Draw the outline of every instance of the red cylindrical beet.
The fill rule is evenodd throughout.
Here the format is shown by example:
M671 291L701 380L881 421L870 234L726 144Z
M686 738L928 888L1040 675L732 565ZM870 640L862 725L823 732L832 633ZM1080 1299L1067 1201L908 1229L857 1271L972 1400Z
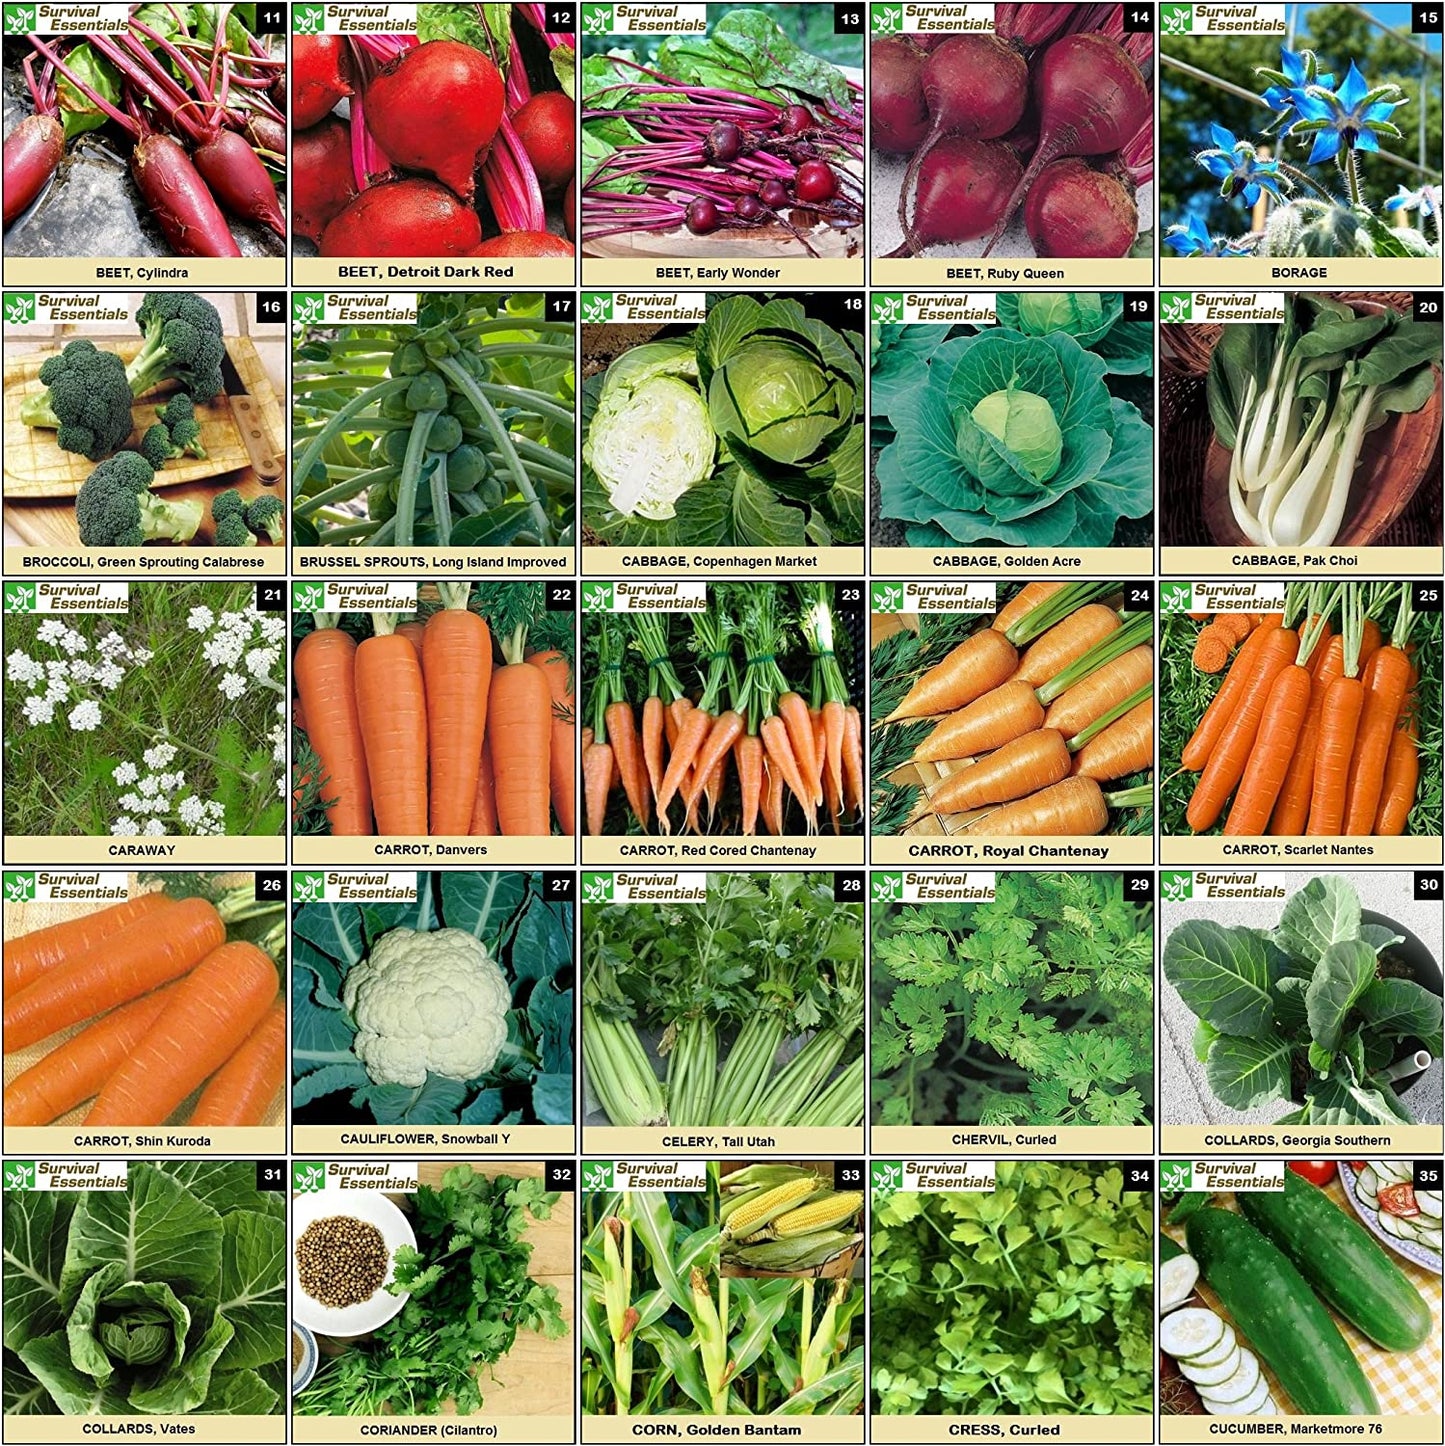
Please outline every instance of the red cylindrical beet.
M132 172L139 190L177 256L238 257L242 254L220 209L205 180L180 145L168 135L151 132L137 142L132 153Z
M63 156L64 140L63 126L53 116L34 113L22 120L5 139L3 149L4 202L3 223L6 228L29 207L55 173Z
M290 201L294 231L318 243L327 224L353 201L358 193L352 161L348 126L338 118L328 117L318 125L296 134L290 172Z
M287 135L285 125L266 115L253 112L247 124L246 135L256 149L283 156L287 155Z
M267 227L284 239L285 223L271 176L248 141L237 132L222 128L194 151L194 160L197 168L223 206L241 219Z
M410 178L367 188L326 226L320 242L320 255L328 257L381 256L402 258L467 255L480 241L480 223L475 211L461 204L446 186L430 180Z

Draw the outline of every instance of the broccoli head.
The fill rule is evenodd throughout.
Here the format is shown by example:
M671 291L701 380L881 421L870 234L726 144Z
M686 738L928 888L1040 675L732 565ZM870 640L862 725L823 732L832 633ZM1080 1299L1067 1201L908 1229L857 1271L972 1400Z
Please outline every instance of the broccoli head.
M191 395L209 400L223 390L220 366L225 350L222 321L213 305L190 292L148 293L137 310L136 321L145 339L141 350L125 369L133 395L139 398L165 380L176 379Z
M123 450L98 465L81 487L76 499L76 513L81 543L89 547L128 547L159 540L189 541L195 535L203 515L201 506L194 502L165 502L148 491L155 471L142 454Z
M148 428L142 437L139 449L140 453L153 468L158 471L172 458L180 455L179 449L173 447L171 435L163 422L157 422Z
M281 519L282 505L279 499L270 495L260 495L246 507L245 521L249 529L258 536L267 536L272 543L282 543L283 533Z
M246 525L243 513L228 513L219 519L215 535L215 545L221 547L235 547L256 546L258 541Z
M213 519L218 525L228 516L241 517L244 522L245 503L238 489L230 488L217 494L212 500L211 509Z
M207 454L200 440L200 425L194 415L194 404L190 396L185 393L178 393L163 407L159 409L158 415L169 429L172 445L177 450L172 455L188 454L195 457L205 459Z
M48 390L26 397L21 408L21 421L29 427L58 429L57 442L61 449L81 454L96 462L124 446L132 430L131 405L133 400L124 363L115 354L99 350L90 340L76 339L42 365L38 376Z

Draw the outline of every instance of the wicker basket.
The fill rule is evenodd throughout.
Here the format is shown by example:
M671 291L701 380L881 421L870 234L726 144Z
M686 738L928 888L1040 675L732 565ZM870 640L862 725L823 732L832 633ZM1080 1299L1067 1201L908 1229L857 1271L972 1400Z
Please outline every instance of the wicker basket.
M1160 421L1160 545L1184 547L1251 547L1234 521L1227 494L1228 452L1216 441L1207 405L1205 382L1213 350L1224 330L1220 322L1161 327ZM1396 416L1366 438L1336 546L1439 547L1441 540L1441 386L1438 372L1435 396L1417 413ZM1387 305L1408 312L1413 302L1409 292L1333 292L1332 298L1366 310Z

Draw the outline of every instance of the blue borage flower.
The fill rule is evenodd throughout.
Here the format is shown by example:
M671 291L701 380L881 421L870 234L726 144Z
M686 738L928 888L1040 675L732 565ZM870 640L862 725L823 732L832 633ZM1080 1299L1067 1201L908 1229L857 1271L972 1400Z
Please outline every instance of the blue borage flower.
M1292 94L1294 89L1314 85L1329 88L1335 83L1333 73L1318 74L1315 53L1308 50L1294 52L1282 47L1280 68L1257 67L1254 74L1272 83L1260 96L1275 114L1264 128L1266 133L1278 127L1288 131L1294 117L1295 105Z
M1277 161L1262 161L1258 159L1253 141L1235 138L1234 134L1216 123L1211 123L1211 135L1216 145L1199 153L1196 158L1199 164L1222 182L1221 195L1227 199L1242 197L1247 205L1253 206L1264 190L1279 204L1285 200L1280 189L1281 179Z
M1379 151L1378 135L1399 139L1403 134L1389 119L1394 109L1408 100L1399 86L1388 84L1369 88L1353 60L1344 82L1335 90L1317 83L1291 90L1294 106L1300 118L1289 127L1289 133L1302 136L1313 134L1316 140L1307 162L1312 165L1331 159L1342 151Z
M1398 188L1397 194L1383 202L1386 211L1413 211L1418 209L1422 215L1426 217L1440 213L1440 188L1426 184L1413 191L1403 185Z
M1219 237L1212 237L1202 219L1196 215L1191 215L1186 223L1176 223L1168 228L1163 239L1182 257L1219 257L1244 256L1253 254L1253 248L1247 244L1231 242Z

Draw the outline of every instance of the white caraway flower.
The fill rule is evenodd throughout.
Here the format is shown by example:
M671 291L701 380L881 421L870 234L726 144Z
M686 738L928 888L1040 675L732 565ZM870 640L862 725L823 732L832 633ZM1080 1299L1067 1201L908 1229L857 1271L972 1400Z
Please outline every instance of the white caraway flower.
M180 802L177 811L180 821L187 826L193 828L203 823L206 817L204 801L197 796L191 795Z
M258 679L267 679L280 655L280 649L272 647L257 647L248 651L245 656L245 663L249 672Z
M246 690L246 679L241 675L234 672L226 672L218 684L218 688L225 697L233 700L243 695Z
M129 791L122 796L119 801L121 807L132 813L146 812L148 808L146 800L140 795L133 791Z
M144 752L143 759L149 768L156 770L163 769L176 758L177 750L173 744L163 742L155 745Z
M187 621L187 628L203 633L211 628L216 617L208 606L195 606L190 609Z
M125 670L116 663L108 661L96 669L95 681L107 691L112 691L119 686L125 677Z
M47 696L33 695L25 699L22 711L27 721L33 726L53 722L56 702Z
M141 831L144 836L157 837L165 836L167 832L164 822L157 818L148 819Z
M153 797L160 791L161 783L160 777L152 773L140 779L139 785L140 792L147 797Z
M99 703L91 700L86 700L77 705L70 713L68 720L72 731L94 731L101 725L102 713Z
M69 630L64 622L53 618L42 622L37 630L37 638L41 641L53 645L59 644Z
M92 680L96 670L94 666L84 659L77 659L70 664L70 672L73 681L84 683Z
M133 762L127 761L116 766L112 775L114 781L117 785L126 786L135 782L139 776L137 765Z
M65 651L73 656L86 651L89 645L87 639L76 630L67 628L63 636L59 641L61 646Z
M154 656L153 650L147 649L141 649L134 651L131 655L135 662L142 664L149 662Z
M112 822L110 833L116 836L134 836L140 832L140 827L136 819L123 814Z
M17 649L8 656L6 666L6 676L10 682L28 685L39 681L45 677L44 664Z

